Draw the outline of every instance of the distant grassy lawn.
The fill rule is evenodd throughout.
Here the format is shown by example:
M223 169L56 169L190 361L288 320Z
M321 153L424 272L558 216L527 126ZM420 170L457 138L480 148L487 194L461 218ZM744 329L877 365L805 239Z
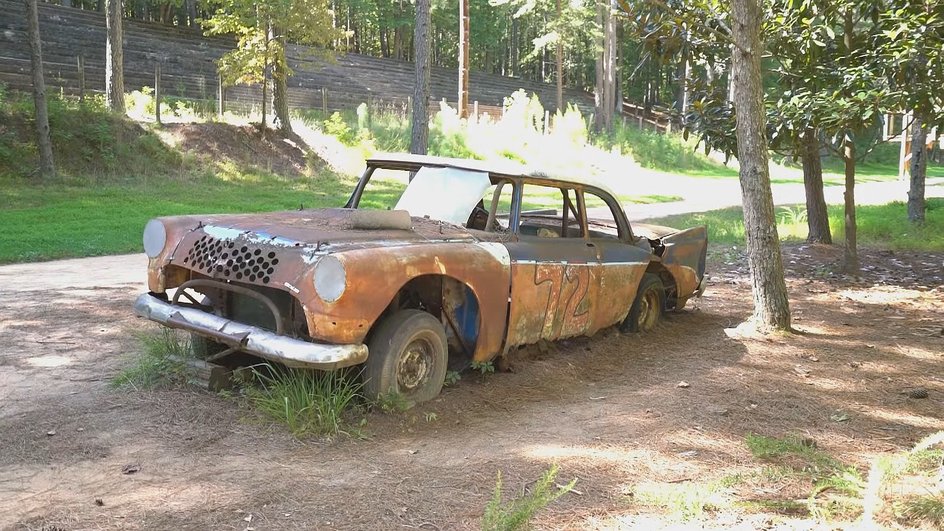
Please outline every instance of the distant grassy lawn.
M352 187L331 178L298 181L271 177L253 182L237 182L214 179L180 182L154 179L150 182L114 183L91 187L83 186L51 185L41 186L3 182L0 178L0 263L21 262L136 252L141 251L141 232L148 219L160 216L203 213L229 213L266 211L344 205Z
M877 206L859 206L856 211L857 215L858 241L860 245L892 249L904 249L934 251L944 250L944 199L934 197L928 201L927 221L922 225L916 226L907 221L906 206L900 202ZM734 207L709 212L677 215L655 219L654 223L680 228L707 224L710 244L744 244L744 227L741 207ZM807 232L804 207L780 207L777 212L779 236L786 241L805 241ZM844 234L842 206L833 206L828 209L834 241L841 242Z

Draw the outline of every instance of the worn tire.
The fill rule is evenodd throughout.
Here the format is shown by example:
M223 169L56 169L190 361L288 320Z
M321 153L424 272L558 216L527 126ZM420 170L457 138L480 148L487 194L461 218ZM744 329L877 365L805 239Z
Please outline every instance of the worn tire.
M648 332L654 329L659 322L665 309L665 291L662 282L658 276L650 273L645 273L639 286L636 297L628 315L621 326L621 330L625 332Z
M367 397L372 399L391 392L399 394L409 406L433 399L440 393L444 383L448 360L447 342L444 329L440 321L430 314L419 310L401 310L387 317L372 334L368 342L369 355L364 367L364 390Z

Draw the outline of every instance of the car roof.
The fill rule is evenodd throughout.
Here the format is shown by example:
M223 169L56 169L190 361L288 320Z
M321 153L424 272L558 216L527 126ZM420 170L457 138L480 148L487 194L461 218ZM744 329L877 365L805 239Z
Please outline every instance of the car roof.
M558 183L580 185L599 189L616 198L616 194L606 185L593 178L566 176L545 169L529 166L509 160L487 161L483 160L465 159L413 154L409 153L377 153L367 159L367 165L399 164L444 167L448 167L488 173L495 176L514 177L521 177L538 182L544 181L545 185L552 186Z

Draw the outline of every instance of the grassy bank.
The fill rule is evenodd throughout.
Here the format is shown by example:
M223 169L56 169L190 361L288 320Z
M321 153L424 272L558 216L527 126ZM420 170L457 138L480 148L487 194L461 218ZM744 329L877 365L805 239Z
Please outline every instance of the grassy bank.
M928 207L925 224L913 225L907 219L905 204L898 202L874 206L859 206L856 210L859 245L895 249L905 249L935 251L944 250L944 199L933 198L928 200ZM744 244L744 222L741 208L733 207L708 212L677 215L656 219L654 223L678 227L698 225L708 225L709 241L713 244ZM778 208L778 233L784 241L804 241L807 234L806 212L802 206ZM844 234L843 206L830 206L828 212L834 241L841 242Z

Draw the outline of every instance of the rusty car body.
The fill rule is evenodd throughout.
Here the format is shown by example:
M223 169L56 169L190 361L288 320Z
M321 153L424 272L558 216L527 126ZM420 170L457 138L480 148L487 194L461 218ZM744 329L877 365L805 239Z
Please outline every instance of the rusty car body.
M551 176L517 165L390 153L372 157L345 207L243 215L207 215L166 217L149 221L143 239L149 260L148 288L134 304L137 314L167 326L189 331L211 359L242 351L292 367L327 370L364 364L366 392L376 395L395 391L414 404L439 394L448 366L459 369L473 362L485 363L521 345L594 333L619 323L625 330L652 330L664 310L680 309L703 288L707 239L705 227L682 230L630 224L618 199L603 186L581 179ZM373 177L384 171L410 172L414 177L392 210L364 208ZM538 190L537 199L554 207L528 209L528 190Z

